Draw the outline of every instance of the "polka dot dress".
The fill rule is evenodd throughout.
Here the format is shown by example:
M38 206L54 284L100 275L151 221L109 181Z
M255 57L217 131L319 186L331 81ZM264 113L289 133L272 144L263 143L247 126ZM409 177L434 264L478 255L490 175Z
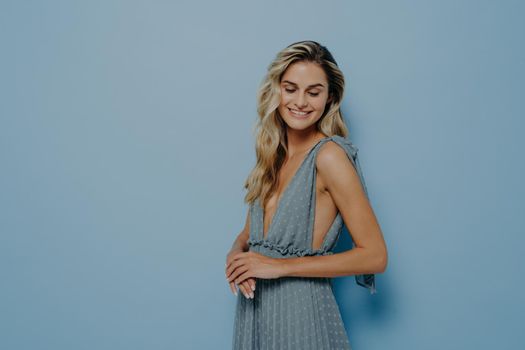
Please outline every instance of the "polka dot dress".
M309 350L352 349L333 293L331 278L308 277L284 277L276 279L257 279L254 299L246 299L242 292L238 292L235 314L233 341L233 350L285 350ZM324 238L323 243L319 249L312 249L316 196L315 185L316 177L315 156L323 143L333 141L344 149L356 169L366 194L366 187L358 161L357 153L358 149L346 138L336 135L320 139L308 153L283 193L267 233L267 237L263 238L263 209L258 199L250 208L250 236L248 242L250 250L275 258L290 258L303 256L326 255L332 254L344 224L339 212ZM374 275L356 275L355 278L358 285L368 288L371 294L376 292Z

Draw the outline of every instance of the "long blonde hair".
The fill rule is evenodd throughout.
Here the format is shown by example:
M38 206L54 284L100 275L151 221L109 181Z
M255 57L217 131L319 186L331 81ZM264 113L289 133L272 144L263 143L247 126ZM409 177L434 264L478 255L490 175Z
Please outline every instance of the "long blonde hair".
M287 155L286 125L278 111L281 98L281 91L280 87L281 79L287 68L293 63L301 61L316 63L323 69L327 77L329 88L329 101L323 115L317 123L317 129L327 136L337 135L345 137L349 134L341 114L340 107L344 91L345 80L343 75L332 55L327 48L314 41L301 41L292 44L280 51L268 67L267 73L260 85L257 95L257 106L258 118L254 130L255 136L256 164L246 180L244 186L247 190L244 202L252 204L258 197L264 205L276 187L278 178L278 173Z

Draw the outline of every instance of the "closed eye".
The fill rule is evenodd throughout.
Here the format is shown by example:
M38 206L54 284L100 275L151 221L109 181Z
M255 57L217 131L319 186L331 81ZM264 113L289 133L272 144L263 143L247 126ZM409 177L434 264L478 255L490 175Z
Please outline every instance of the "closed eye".
M295 92L295 90L285 89L286 92L291 93ZM312 96L314 96L314 97L319 95L319 93L308 93Z

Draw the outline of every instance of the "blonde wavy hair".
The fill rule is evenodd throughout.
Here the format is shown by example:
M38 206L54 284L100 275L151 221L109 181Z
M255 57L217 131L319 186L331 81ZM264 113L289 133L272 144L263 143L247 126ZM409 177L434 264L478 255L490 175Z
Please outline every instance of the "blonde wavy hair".
M278 173L287 155L287 146L286 125L278 111L281 99L281 89L280 85L282 76L291 64L301 61L316 63L323 69L327 77L329 88L329 94L327 106L324 113L317 123L317 129L327 136L337 135L345 137L349 134L341 114L340 107L344 91L345 82L344 77L335 60L327 48L314 41L301 41L292 44L280 51L268 67L266 75L260 85L257 95L257 106L258 118L254 129L256 156L256 164L246 180L244 186L247 191L244 201L251 204L259 197L264 209L264 205L276 187L278 178Z

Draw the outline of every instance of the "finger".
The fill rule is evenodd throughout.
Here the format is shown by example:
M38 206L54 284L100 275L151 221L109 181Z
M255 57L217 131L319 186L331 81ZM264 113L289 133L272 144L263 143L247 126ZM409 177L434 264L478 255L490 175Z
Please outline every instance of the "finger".
M251 284L252 291L255 291L256 286L256 282L254 278L250 278L249 280L250 286Z
M225 266L225 270L227 270L230 266L233 261L234 261L230 255L229 255L226 260Z
M248 278L251 277L251 273L247 268L245 272L244 272L234 279L234 281L237 285L238 284L242 281L243 281Z
M227 277L227 279L230 283L231 282L237 279L240 275L248 270L248 268L246 265L242 265L238 267ZM238 284L243 280L240 280L235 283Z
M241 266L245 264L245 261L243 260L235 260L227 269L226 274L226 278L229 278L236 269Z
M227 279L239 264L237 262L233 262L227 265L225 273Z
M236 283L231 282L229 283L230 289L231 289L233 294L236 296L237 296L237 290L235 284Z
M241 290L243 294L247 299L250 298L250 292L247 288L244 283L240 283L242 284L238 284L239 289Z
M245 272L238 271L241 273L231 281L239 285L240 284L244 282L248 282L248 285L246 286L248 289L253 291L252 288L251 283L250 285L249 281L252 277L252 273L250 269L249 268L244 271Z
M244 281L240 284L243 285L249 298L253 299L254 295L254 292L252 290L250 285L248 281Z
M232 271L232 273L228 276L226 277L229 282L233 282L239 275L245 272L248 268L246 265L242 265L237 267L236 268L236 269ZM238 284L242 281L238 281L238 283L236 284Z

